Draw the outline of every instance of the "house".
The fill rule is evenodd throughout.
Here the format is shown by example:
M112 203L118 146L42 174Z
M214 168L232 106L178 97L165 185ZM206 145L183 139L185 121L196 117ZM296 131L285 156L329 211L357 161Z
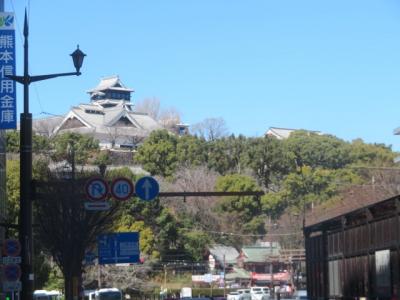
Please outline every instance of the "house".
M254 245L244 246L241 250L237 262L238 267L243 269L251 273L251 285L263 286L272 284L277 285L288 283L291 277L287 263L287 262L281 260L281 248L278 242L265 242Z
M81 104L72 107L70 111L64 116L57 116L41 119L37 119L33 121L33 130L39 134L50 136L65 132L73 132L90 135L99 141L99 144L102 149L133 149L139 144L154 130L163 128L159 123L147 114L134 111L134 105L131 101L131 95L134 91L123 84L117 75L110 77L102 78L96 87L88 91L90 98L90 103Z
M215 263L215 268L218 269L222 270L225 268L229 268L236 264L239 253L234 247L229 246L219 245L218 244L209 248L209 255L214 259Z
M389 299L399 295L400 287L400 237L400 195L396 195L386 198L385 193L368 193L354 192L355 198L349 198L350 205L327 216L321 216L317 219L308 221L304 230L306 251L307 291L308 299ZM353 203L356 198L358 203ZM376 195L375 199L372 195Z
M265 135L267 136L271 136L275 137L280 140L286 139L289 138L290 134L295 131L299 131L300 130L320 135L323 134L319 131L314 131L299 129L277 128L279 127L270 127L266 133Z

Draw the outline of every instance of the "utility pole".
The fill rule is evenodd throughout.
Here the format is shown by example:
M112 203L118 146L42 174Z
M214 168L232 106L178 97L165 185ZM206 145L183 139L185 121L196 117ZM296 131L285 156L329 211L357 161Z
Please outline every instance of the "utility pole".
M78 48L71 54L76 72L59 73L33 76L29 74L29 58L28 54L29 50L28 42L29 30L27 14L25 9L24 27L23 31L24 39L24 76L11 75L7 75L8 78L23 85L23 113L20 114L20 203L19 226L19 238L21 245L21 282L22 286L21 297L24 300L29 300L33 299L34 276L33 269L33 243L32 220L33 213L32 204L32 115L29 111L29 87L31 83L63 76L77 76L81 75L80 69L82 65L85 54Z
M224 253L223 258L223 276L224 292L224 299L226 296L226 274L225 276L226 270L226 256Z

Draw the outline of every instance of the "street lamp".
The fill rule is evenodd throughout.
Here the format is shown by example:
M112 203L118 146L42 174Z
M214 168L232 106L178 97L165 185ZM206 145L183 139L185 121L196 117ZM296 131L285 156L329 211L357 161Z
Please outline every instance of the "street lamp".
M25 10L24 29L24 76L19 76L11 75L6 77L24 85L24 109L20 116L20 203L19 226L19 238L21 245L21 269L22 273L21 278L22 287L20 299L27 300L33 299L34 276L33 271L33 250L32 227L32 134L32 115L29 111L29 87L30 83L62 76L81 75L80 70L85 55L78 47L71 55L77 72L60 73L34 76L30 76L28 70L28 38L29 32L28 27L27 14Z

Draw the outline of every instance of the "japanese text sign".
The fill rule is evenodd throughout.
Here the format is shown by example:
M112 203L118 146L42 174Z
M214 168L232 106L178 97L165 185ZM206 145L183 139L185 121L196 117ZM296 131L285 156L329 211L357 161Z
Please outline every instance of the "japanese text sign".
M0 15L0 129L16 129L16 82L6 76L15 74L15 41L14 18L14 13L1 12Z

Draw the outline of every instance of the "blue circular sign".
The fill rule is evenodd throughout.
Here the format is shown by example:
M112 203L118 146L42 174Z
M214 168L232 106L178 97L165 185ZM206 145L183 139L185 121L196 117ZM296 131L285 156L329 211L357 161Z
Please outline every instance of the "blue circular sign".
M86 183L85 188L85 190L86 194L89 199L95 201L101 201L106 199L108 195L109 189L107 182L104 179L97 177L89 179Z
M7 281L16 281L20 279L21 275L21 269L19 265L15 264L4 265L4 276Z
M19 255L21 251L21 246L19 241L15 239L8 239L4 241L3 246L3 251L5 256L8 256L15 257Z
M157 197L159 193L159 185L157 181L152 177L148 176L140 178L136 183L135 188L136 195L142 200L146 201L150 201Z

